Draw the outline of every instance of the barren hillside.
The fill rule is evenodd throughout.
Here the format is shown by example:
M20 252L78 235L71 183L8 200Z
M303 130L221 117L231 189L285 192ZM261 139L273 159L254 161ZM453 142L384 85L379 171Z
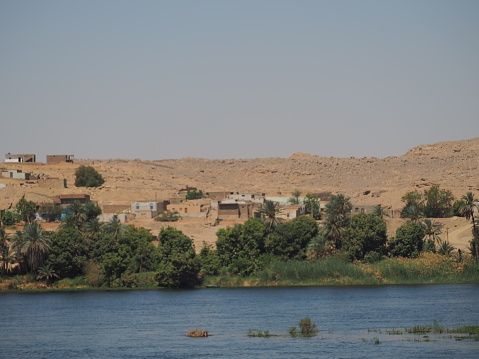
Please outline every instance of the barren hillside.
M479 198L479 137L471 140L448 142L417 146L400 157L374 158L344 158L324 157L301 153L296 153L287 158L232 159L215 160L192 158L153 161L116 159L106 160L76 160L74 164L65 164L48 165L44 163L20 164L4 163L3 168L18 169L46 177L67 179L68 188L54 188L42 187L34 183L30 184L20 180L0 178L0 193L0 208L4 209L14 205L23 196L38 203L49 201L57 194L87 193L101 206L110 204L129 204L135 201L148 201L174 197L179 189L189 185L207 191L223 190L249 192L264 192L272 196L289 196L294 189L299 189L303 193L329 191L350 196L353 204L381 204L396 211L402 207L401 198L404 193L416 188L422 190L435 183L451 191L458 198L470 190ZM104 177L106 183L101 188L89 189L74 187L74 171L81 164L94 166ZM157 225L150 225L156 230Z
M300 153L296 153L287 158L232 159L216 160L193 158L151 161L114 159L108 160L76 160L74 164L47 165L43 163L23 164L4 163L2 167L53 177L67 179L68 189L42 188L34 184L25 184L19 180L1 178L0 183L6 184L6 188L0 188L0 208L6 208L17 201L25 193L26 198L39 202L47 200L58 194L75 193L89 193L100 205L166 198L174 196L179 189L189 185L206 191L225 190L251 192L265 192L270 195L289 196L292 190L299 189L304 193L326 191L345 194L358 204L381 204L398 209L401 205L400 198L405 192L414 188L423 188L433 184L449 189L458 197L469 190L479 195L479 137L470 140L449 142L417 146L400 157L374 158L344 158L324 157ZM74 171L81 164L94 166L103 176L106 181L103 187L95 189L74 188Z

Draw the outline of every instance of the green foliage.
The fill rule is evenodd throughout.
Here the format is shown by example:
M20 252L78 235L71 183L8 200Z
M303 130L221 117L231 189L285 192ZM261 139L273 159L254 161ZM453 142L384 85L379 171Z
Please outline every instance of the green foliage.
M187 200L192 200L204 198L204 195L202 190L196 191L198 190L190 190L192 191L188 191L185 198Z
M319 199L315 196L311 194L307 194L305 200L304 198L303 205L305 206L307 213L311 215L311 217L315 218L316 219L321 219L320 207L320 203Z
M171 288L186 288L193 287L200 284L199 271L200 273L200 261L196 256L192 241L185 235L182 232L170 227L161 230L159 237L160 243L158 247L158 251L160 260L156 277L159 286Z
M203 276L207 276L218 275L221 270L221 263L220 259L216 250L214 250L212 245L209 245L205 242L203 242L203 246L198 256L201 264L201 271Z
M50 239L51 241L49 254L46 263L49 266L55 271L59 278L72 278L80 275L87 259L88 251L88 247L83 236L75 228L65 228L51 234Z
M333 254L335 250L335 246L332 242L327 240L322 234L320 234L313 238L312 238L307 247L307 257L314 260L327 257Z
M59 277L55 271L51 266L47 264L42 267L38 268L38 273L36 279L39 280L45 280L49 285L53 279Z
M344 234L343 249L349 252L352 258L362 260L366 254L371 252L384 253L387 240L387 232L386 225L383 219L374 214L365 214L361 213L353 217L349 228L345 229Z
M299 328L299 332L295 326L290 328L288 332L291 336L296 337L311 337L315 335L320 330L317 330L317 325L313 323L309 317L304 317L306 318L301 318L298 324Z
M21 214L16 211L5 210L2 215L2 218L1 218L4 225L9 226L10 226L20 221L21 219Z
M406 203L400 215L404 218L411 218L412 221L416 221L422 216L429 218L441 218L450 217L453 213L453 207L454 197L451 191L441 189L438 185L434 185L420 194L417 190L406 193L402 198L402 201Z
M39 212L40 216L48 222L54 222L60 219L62 214L62 207L53 203L43 203L40 205Z
M292 197L288 200L291 204L295 205L299 205L300 204L300 200L299 198L301 195L301 191L297 189L291 193Z
M36 203L32 201L27 201L23 196L18 203L17 202L16 209L17 213L20 215L21 219L27 223L30 223L35 219L36 215L37 207Z
M294 259L305 259L306 257L307 246L314 237L318 235L319 228L316 221L312 217L306 216L300 216L289 222L286 222L276 227L273 232L268 235L265 242L265 251L274 255L281 260Z
M164 211L159 215L154 218L156 220L154 221L167 222L174 222L178 221L181 217L177 211L173 212L175 213L169 213L171 212Z
M423 239L425 235L424 227L417 223L411 222L398 228L396 232L396 236L393 240L389 242L389 251L392 256L411 257L416 257L420 254L423 249Z
M271 230L275 228L279 225L285 220L276 216L282 212L279 206L279 203L268 200L266 200L262 206L258 211L260 213L266 228L271 229Z
M332 197L330 202L326 206L326 217L321 230L322 233L326 239L334 243L337 249L340 249L342 245L342 241L341 241L344 230L349 226L351 214L352 205L349 200L349 197L345 197L342 193Z
M328 258L315 261L300 261L294 260L283 262L279 261L275 261L266 266L265 269L258 273L258 277L263 284L274 282L284 285L299 284L373 284L379 283L377 278L369 275L360 268L351 263L340 260L333 257Z
M75 174L75 187L98 187L103 185L104 181L103 177L93 167L81 165L76 169Z
M453 216L459 217L463 217L465 216L461 213L460 209L464 207L465 203L464 201L460 200L456 200L453 205L453 209L452 210Z
M231 275L235 275L246 276L251 274L257 270L260 266L259 256L263 252L265 227L263 223L256 219L249 219L243 224L238 224L232 227L224 228L220 229L217 233L217 244L216 242L217 251L222 267L226 267Z
M35 222L30 224L25 225L23 232L17 232L15 247L18 252L25 256L26 262L30 273L35 273L39 267L43 265L46 256L50 248L50 238L48 233L46 233L38 223Z

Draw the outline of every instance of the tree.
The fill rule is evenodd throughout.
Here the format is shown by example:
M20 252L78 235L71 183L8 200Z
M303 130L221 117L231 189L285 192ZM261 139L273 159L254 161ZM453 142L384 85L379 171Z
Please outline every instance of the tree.
M28 224L24 227L24 231L21 235L21 253L25 255L30 269L31 273L34 273L43 263L45 255L49 252L50 240L48 233L44 232L41 226L37 223L31 223L33 224Z
M350 220L350 216L352 205L349 200L349 197L345 197L342 193L332 197L330 202L326 206L326 217L321 231L325 238L333 242L338 249L341 248L341 241L342 231L349 226Z
M398 228L396 232L396 236L389 244L388 248L392 256L411 257L417 257L421 252L423 248L423 240L425 233L424 229L419 223L410 222Z
M22 220L26 222L27 223L32 223L36 216L37 206L35 202L31 201L27 201L23 196L17 204L16 209L20 216Z
M54 278L58 278L58 276L53 268L50 267L50 265L45 265L45 266L38 268L38 273L36 279L39 280L45 280L49 285L53 279Z
M126 225L122 224L118 218L118 215L114 215L110 221L103 226L103 230L105 233L112 234L115 241L119 241L118 240L119 237L124 235L128 230L128 228Z
M475 228L474 213L475 211L479 211L479 207L478 204L476 204L474 196L471 191L467 193L461 198L462 202L458 210L460 214L468 220L472 220L472 224Z
M386 225L383 219L372 213L368 214L361 213L352 218L350 226L344 232L343 248L350 253L352 258L362 260L367 253L375 252L381 254L385 252L385 248L387 241L387 232Z
M14 211L5 210L1 216L1 223L2 221L4 225L9 226L10 226L20 221L21 220L21 216L20 215L17 211L13 210Z
M290 203L294 205L299 205L300 203L299 197L301 196L301 191L297 189L296 189L291 193L292 197L289 200Z
M200 283L199 273L200 271L200 263L196 256L193 244L190 238L189 238L181 232L172 227L168 227L161 230L159 236L159 242L158 251L160 259L159 268L156 274L157 285L172 288L183 288L194 287Z
M286 222L276 227L274 231L268 234L265 241L265 251L272 254L282 260L293 259L297 259L301 260L306 258L307 247L311 240L318 235L319 229L316 221L312 218L308 216L300 216L289 222Z
M262 217L264 222L265 226L270 229L274 229L278 225L284 222L284 219L276 217L281 213L281 209L279 207L279 203L268 200L266 200L261 208L258 210Z
M447 190L440 189L439 185L434 185L428 189L424 191L424 213L426 217L431 218L442 218L449 217L452 213L452 208L454 200L454 197L451 191Z
M0 227L0 260L2 263L2 268L1 273L5 274L8 270L9 264L13 263L14 259L13 253L12 252L10 248L9 238L9 234L5 232L4 228Z
M97 172L93 167L81 165L76 169L75 174L75 187L97 187L101 186L104 182L104 180L100 173Z
M81 274L88 257L89 248L80 232L74 228L70 227L71 228L63 228L58 231L50 235L50 243L48 257L46 261L46 265L53 269L59 278L73 278Z
M326 240L322 234L319 234L310 241L307 247L307 257L310 259L315 260L329 256L333 254L334 250L334 244L330 241Z
M441 230L442 225L437 224L435 221L429 219L425 219L422 225L425 233L424 240L430 241L431 243L435 243L439 244L441 242L441 238L438 236L442 233Z
M218 231L216 244L217 252L222 267L226 268L232 275L237 275L246 276L251 274L260 268L261 263L259 257L264 251L264 240L265 226L263 222L257 219L249 219L243 224L237 224L231 227L223 228Z
M381 218L385 217L385 216L387 217L388 215L383 207L379 204L374 207L374 211L373 213L377 216Z
M418 223L420 219L424 217L422 210L419 205L414 203L411 203L406 206L405 206L401 212L401 217L403 218L407 218L409 222Z
M307 212L308 213L314 218L319 219L321 218L320 209L320 203L319 199L315 196L307 193L306 197L303 202Z
M48 222L53 222L58 220L61 218L62 210L61 206L57 205L53 203L43 203L40 205L39 212L40 216Z
M203 192L202 190L196 191L198 190L189 190L186 195L185 199L187 200L191 200L200 199L204 197Z

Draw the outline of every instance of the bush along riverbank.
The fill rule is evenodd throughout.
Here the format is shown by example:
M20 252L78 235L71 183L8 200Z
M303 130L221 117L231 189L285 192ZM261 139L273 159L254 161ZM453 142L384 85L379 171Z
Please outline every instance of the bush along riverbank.
M471 260L459 263L451 259L438 254L430 253L425 253L414 259L402 258L387 258L375 263L356 262L352 263L333 257L312 261L298 261L272 262L263 270L256 275L245 277L222 275L224 276L209 276L204 278L203 285L214 287L269 286L297 286L320 285L367 285L422 284L471 283L479 283L479 264Z
M22 231L11 232L0 227L0 273L5 279L0 285L2 289L67 288L140 288L146 287L187 288L207 286L365 285L439 283L479 283L478 269L479 257L479 232L478 219L474 216L476 205L472 194L465 196L458 206L458 212L471 220L471 238L468 249L456 249L440 237L442 225L431 219L424 219L418 204L409 203L421 194L411 193L404 197L407 204L404 211L405 223L397 229L395 237L388 238L384 211L379 205L374 213L351 215L351 204L348 198L342 195L333 196L327 205L322 223L317 222L322 215L303 215L288 221L278 216L281 211L277 203L266 201L259 211L261 218L251 218L241 224L219 229L215 245L205 243L198 254L190 237L175 228L163 227L156 237L146 229L123 225L115 215L108 223L99 223L100 208L91 203L83 205L76 202L68 207L70 212L63 220L57 232L46 232L38 222L26 223ZM35 208L34 204L22 200L18 208ZM312 212L317 204L309 197ZM24 221L31 222L31 218L26 216Z

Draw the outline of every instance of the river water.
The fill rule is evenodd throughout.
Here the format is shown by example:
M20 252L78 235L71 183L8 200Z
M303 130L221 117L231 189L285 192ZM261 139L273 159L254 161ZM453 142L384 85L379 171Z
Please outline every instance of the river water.
M479 325L479 284L457 285L344 287L244 288L231 289L215 288L191 290L88 291L31 293L0 293L0 358L250 358L479 358L479 341L458 341L447 336L387 335L386 330L429 324L436 320L446 327L469 325ZM310 317L320 331L316 338L290 338L286 331L304 317ZM249 329L265 330L278 335L270 338L250 337L246 335ZM191 329L207 330L213 336L206 338L189 338L184 335Z

